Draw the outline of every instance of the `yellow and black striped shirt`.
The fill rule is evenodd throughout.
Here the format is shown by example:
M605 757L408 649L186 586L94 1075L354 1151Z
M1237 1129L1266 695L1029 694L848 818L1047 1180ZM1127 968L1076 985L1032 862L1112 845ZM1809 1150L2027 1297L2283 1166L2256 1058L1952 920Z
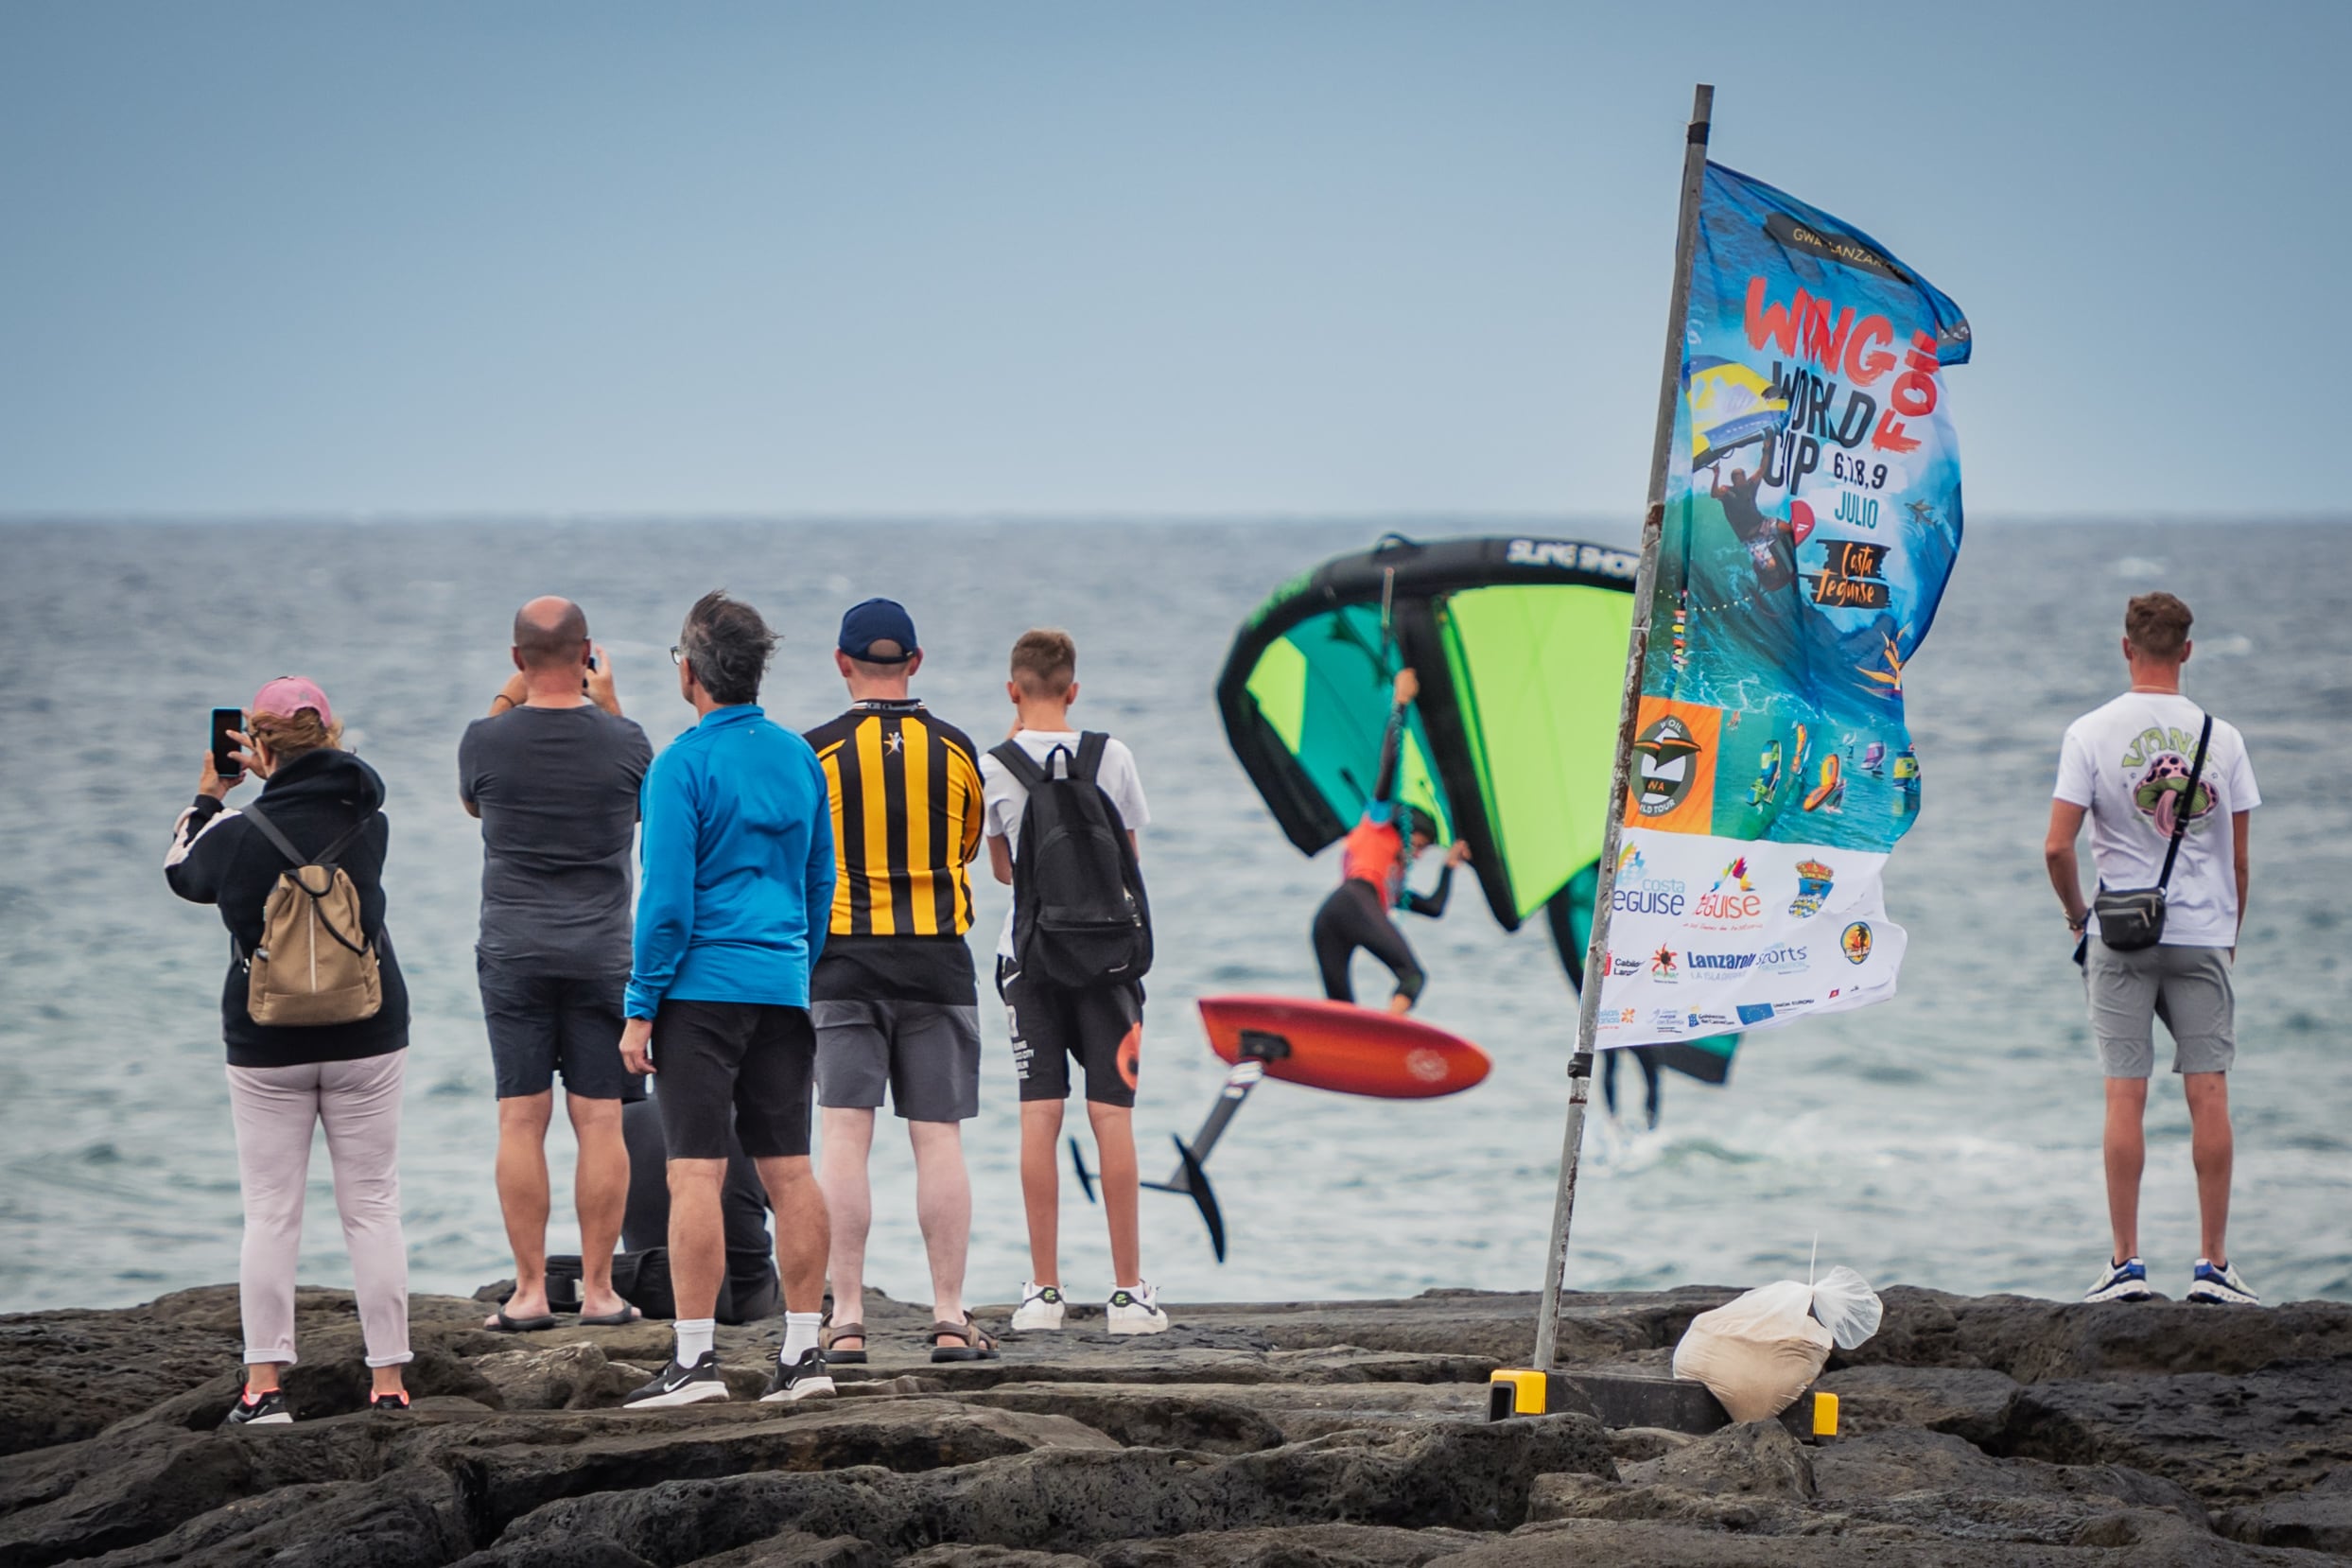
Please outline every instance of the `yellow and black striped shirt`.
M839 873L820 971L816 990L827 1000L890 999L967 1002L975 1000L968 952L961 939L974 919L967 867L978 851L983 829L983 793L976 748L966 735L911 701L862 703L807 735L826 775Z

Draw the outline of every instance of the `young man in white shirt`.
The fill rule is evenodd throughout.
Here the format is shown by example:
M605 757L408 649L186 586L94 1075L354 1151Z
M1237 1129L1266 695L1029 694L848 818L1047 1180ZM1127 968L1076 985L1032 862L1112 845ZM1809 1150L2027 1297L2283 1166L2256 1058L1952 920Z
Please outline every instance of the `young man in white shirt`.
M1089 1117L1097 1143L1100 1194L1106 1214L1115 1278L1106 1315L1110 1333L1159 1333L1170 1325L1140 1270L1139 1178L1131 1116L1139 1079L1142 991L1136 980L1072 989L1025 968L1016 953L1017 909L1009 911L998 949L998 989L1006 1004L1019 1086L1022 1184L1034 1275L1011 1321L1016 1331L1060 1329L1065 1309L1058 1276L1058 1147L1073 1059L1083 1074ZM1019 717L1009 740L1040 768L1073 767L1092 749L1068 721L1068 708L1078 697L1073 641L1060 630L1032 630L1012 650L1007 692ZM982 758L985 831L992 870L1000 882L1013 884L1028 789L994 751ZM1121 740L1104 738L1092 779L1116 813L1132 853L1149 814L1132 755Z
M2132 676L2130 691L2076 721L2065 732L2046 850L2048 871L2083 960L2093 1029L2106 1076L2104 1157L2113 1244L2110 1264L2084 1298L2093 1301L2147 1299L2152 1293L2138 1253L2138 1198L2145 1156L2143 1120L2153 1058L2152 1023L2161 1017L2171 1035L2190 1116L2201 1219L2201 1249L2187 1293L2188 1300L2258 1306L2258 1299L2229 1264L2225 1237L2233 1153L2226 1074L2234 1060L2232 964L2247 901L2250 814L2261 802L2243 740L2236 727L2214 719L2201 769L2196 753L2207 715L2180 693L2181 670L2190 655L2191 611L2173 594L2137 596L2127 606L2123 650ZM2109 891L2156 887L2177 826L2186 823L2168 882L2161 939L2155 946L2118 951L2102 941L2082 890L2075 843L2088 815L2099 886Z

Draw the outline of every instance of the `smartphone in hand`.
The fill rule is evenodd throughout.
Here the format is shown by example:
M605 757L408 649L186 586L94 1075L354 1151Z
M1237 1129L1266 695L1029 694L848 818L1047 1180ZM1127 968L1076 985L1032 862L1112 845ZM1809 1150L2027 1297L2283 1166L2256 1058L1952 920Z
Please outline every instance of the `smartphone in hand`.
M244 727L244 715L241 709L218 707L212 710L210 729L212 757L216 772L223 782L233 784L242 780L245 772L237 759L239 745L234 736Z

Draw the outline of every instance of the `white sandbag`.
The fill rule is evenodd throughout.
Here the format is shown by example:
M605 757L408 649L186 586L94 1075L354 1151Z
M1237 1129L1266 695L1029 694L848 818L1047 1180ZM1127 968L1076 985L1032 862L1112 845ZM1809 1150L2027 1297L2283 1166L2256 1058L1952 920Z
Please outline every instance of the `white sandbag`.
M1828 1271L1811 1287L1811 1315L1830 1331L1838 1349L1855 1350L1876 1333L1883 1318L1883 1303L1865 1280L1854 1269L1840 1265Z
M1674 1376L1702 1382L1739 1423L1776 1417L1798 1398L1820 1375L1834 1342L1832 1333L1811 1314L1814 1289L1797 1281L1779 1281L1749 1292L1694 1318L1677 1347L1673 1360Z

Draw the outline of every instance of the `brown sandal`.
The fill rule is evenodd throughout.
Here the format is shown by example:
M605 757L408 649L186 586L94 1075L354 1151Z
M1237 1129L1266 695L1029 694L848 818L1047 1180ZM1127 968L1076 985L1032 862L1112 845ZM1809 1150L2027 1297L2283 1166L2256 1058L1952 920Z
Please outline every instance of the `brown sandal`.
M967 1314L963 1324L935 1321L932 1328L932 1347L930 1359L935 1363L972 1362L999 1358L998 1342L980 1330ZM938 1339L950 1337L963 1341L959 1346L940 1345Z
M862 1322L821 1329L820 1341L824 1360L830 1365L863 1365L868 1363L868 1352L863 1347L867 1333ZM853 1350L836 1350L832 1347L845 1337L861 1339L861 1348Z

